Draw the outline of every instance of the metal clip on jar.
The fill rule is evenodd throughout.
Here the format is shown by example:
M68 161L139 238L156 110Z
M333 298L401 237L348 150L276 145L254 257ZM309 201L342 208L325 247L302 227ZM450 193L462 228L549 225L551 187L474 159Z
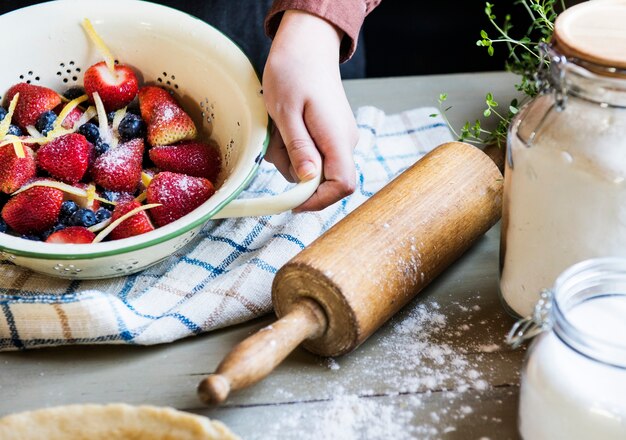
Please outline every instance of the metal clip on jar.
M509 333L508 342L515 347L525 340L539 334L530 347L522 373L519 412L519 432L526 440L584 439L621 440L626 439L626 322L626 258L603 258L584 261L573 266L558 277L552 290L544 291L533 316L518 322Z
M501 266L500 291L506 307L513 315L526 316L531 312L541 290L552 285L557 275L572 264L585 259L606 256L626 256L626 0L596 0L579 4L567 10L557 18L552 44L543 46L544 67L539 76L542 92L521 110L511 125L507 143L501 247Z

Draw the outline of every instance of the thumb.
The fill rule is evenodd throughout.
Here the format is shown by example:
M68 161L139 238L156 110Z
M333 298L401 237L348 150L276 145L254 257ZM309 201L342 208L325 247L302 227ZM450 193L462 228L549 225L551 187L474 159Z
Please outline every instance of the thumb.
M282 118L275 121L283 139L292 167L299 180L304 181L311 179L321 172L321 156L305 125L302 115L294 113L283 113Z

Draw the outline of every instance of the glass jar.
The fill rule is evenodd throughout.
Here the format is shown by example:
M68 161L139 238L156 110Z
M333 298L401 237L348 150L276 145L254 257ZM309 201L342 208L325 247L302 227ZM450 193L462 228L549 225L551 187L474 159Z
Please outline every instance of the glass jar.
M515 347L524 340L539 334L530 346L522 372L518 424L521 436L528 440L581 439L626 440L626 258L602 258L583 261L571 267L558 277L552 290L543 292L532 316L516 323L507 339Z
M541 52L550 65L538 74L543 91L521 110L511 124L507 142L500 258L500 292L506 308L514 315L525 316L531 312L541 290L552 285L557 275L574 263L585 259L606 256L626 256L626 70L603 65L566 55L558 47L558 41L556 46L543 45Z

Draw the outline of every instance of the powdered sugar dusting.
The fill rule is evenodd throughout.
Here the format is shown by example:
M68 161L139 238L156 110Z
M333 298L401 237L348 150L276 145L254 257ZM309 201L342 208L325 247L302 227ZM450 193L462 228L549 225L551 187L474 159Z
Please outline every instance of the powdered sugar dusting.
M123 145L117 148L111 149L105 154L101 156L97 159L98 167L108 170L114 170L127 167L129 162L132 160L135 154L134 149Z

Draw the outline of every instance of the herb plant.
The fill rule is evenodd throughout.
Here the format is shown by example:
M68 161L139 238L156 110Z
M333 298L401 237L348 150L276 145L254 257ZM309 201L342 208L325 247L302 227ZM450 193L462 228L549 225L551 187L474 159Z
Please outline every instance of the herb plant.
M455 136L461 141L480 144L496 144L500 146L506 142L507 130L512 119L522 105L538 93L537 73L543 63L548 64L548 60L541 56L539 48L541 43L548 43L554 30L554 22L558 13L566 8L564 0L517 0L513 4L521 5L530 17L530 24L519 37L513 36L513 24L511 15L507 14L501 24L497 23L493 4L486 2L485 12L498 37L492 38L485 29L480 31L481 39L476 42L478 46L486 48L488 55L493 56L495 51L495 46L503 44L508 52L508 56L505 65L505 70L519 75L520 81L514 86L523 96L519 99L513 99L506 109L502 110L492 93L487 93L485 100L486 107L483 112L485 119L496 118L497 122L495 129L491 131L484 128L479 119L472 123L468 121L458 131L450 125L445 113L452 107L444 107L448 95L444 93L440 94L438 101L442 116L447 122Z

